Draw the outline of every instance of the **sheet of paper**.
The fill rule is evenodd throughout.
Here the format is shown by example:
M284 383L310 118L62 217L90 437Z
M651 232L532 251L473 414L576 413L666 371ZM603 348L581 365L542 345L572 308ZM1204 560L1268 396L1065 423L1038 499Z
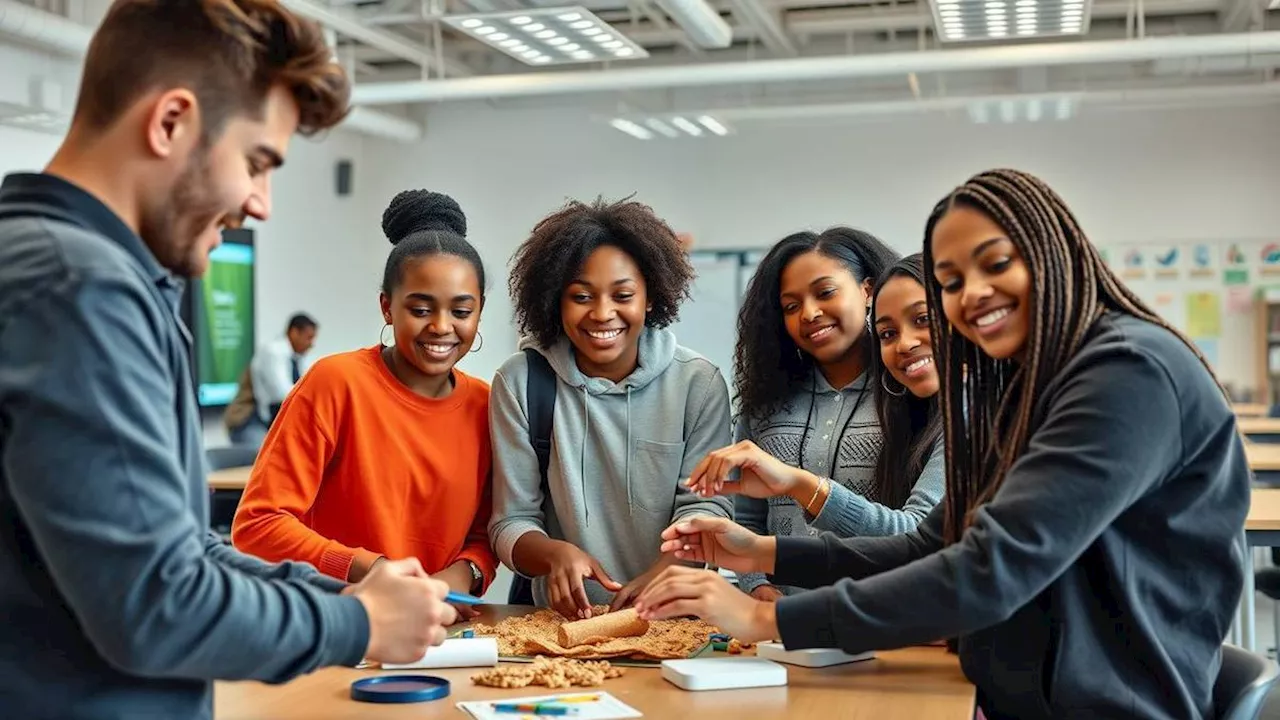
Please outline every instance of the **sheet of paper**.
M585 689L581 692L561 693L552 695L459 702L457 707L477 720L545 720L549 717L558 716L540 716L532 713L500 712L493 709L494 703L513 704L532 704L553 702L562 698L580 698L597 695L596 701L564 703L576 711L571 715L557 717L568 717L574 720L610 720L643 717L642 713L627 705L607 692Z
M1187 315L1186 332L1192 339L1212 339L1221 337L1221 298L1218 292L1195 292L1186 294L1186 309Z

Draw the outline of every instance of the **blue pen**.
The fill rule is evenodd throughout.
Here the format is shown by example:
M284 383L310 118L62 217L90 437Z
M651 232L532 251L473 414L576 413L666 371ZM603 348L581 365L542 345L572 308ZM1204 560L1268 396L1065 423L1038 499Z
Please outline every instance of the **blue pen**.
M541 716L563 716L577 713L575 709L540 703L535 704L513 703L493 703L492 708L496 712L528 713Z
M465 594L452 591L447 593L446 601L454 604L473 605L484 604L484 601L480 598Z

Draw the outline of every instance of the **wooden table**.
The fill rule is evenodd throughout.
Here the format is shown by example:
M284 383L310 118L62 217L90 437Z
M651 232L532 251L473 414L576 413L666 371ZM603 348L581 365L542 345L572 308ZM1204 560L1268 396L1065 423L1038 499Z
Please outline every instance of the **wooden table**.
M1237 629L1241 635L1241 645L1247 650L1256 651L1256 619L1253 547L1280 547L1280 488L1255 488L1251 492L1250 507L1245 521L1243 569L1244 581L1238 626L1233 629L1233 636ZM1250 466L1254 465L1255 453L1259 453L1259 448L1273 448L1278 446L1246 444L1246 451L1250 456ZM1268 455L1280 454L1268 450Z
M1249 418L1266 417L1270 410L1268 405L1261 403L1232 403L1232 409L1238 418Z
M1280 439L1280 418L1258 417L1237 417L1237 426L1240 433L1250 438L1258 441L1275 442Z
M651 718L663 720L686 717L702 720L771 720L785 718L819 718L829 720L973 720L976 689L962 676L957 659L939 647L915 647L879 653L875 660L816 670L787 666L789 686L728 691L686 692L663 680L658 668L628 668L624 677L606 681L602 688ZM542 687L502 690L473 686L468 679L477 669L411 671L449 678L452 684L452 696L439 701L404 705L376 705L352 701L348 695L352 681L375 675L382 671L328 668L277 687L251 682L218 682L215 687L215 720L242 720L266 718L285 720L444 718L459 720L470 717L455 707L462 700L497 700L554 693ZM484 606L481 621L489 621L528 610L511 606Z
M210 490L241 491L245 488L252 470L252 466L245 466L224 469L210 472L207 479Z

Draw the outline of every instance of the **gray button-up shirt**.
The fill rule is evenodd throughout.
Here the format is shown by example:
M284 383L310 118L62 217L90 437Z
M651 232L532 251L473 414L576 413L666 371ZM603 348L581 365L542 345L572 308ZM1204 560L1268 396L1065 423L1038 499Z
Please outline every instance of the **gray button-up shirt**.
M342 586L299 564L269 565L234 550L208 531L208 496L198 416L189 365L189 337L176 312L183 285L163 269L140 238L94 196L50 175L13 175L0 186L0 618L0 715L17 718L210 718L213 679L253 679L278 682L329 664L356 664L368 643L368 621L358 599L333 593Z

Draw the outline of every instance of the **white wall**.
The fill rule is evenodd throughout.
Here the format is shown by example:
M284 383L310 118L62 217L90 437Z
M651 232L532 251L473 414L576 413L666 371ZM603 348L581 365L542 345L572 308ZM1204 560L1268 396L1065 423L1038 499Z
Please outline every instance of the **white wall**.
M1098 111L1063 123L973 125L965 116L900 118L890 122L823 121L794 126L761 123L739 126L736 136L704 141L637 141L589 119L578 109L502 112L478 104L433 107L426 140L415 148L368 139L361 168L362 197L374 217L395 192L413 186L454 194L468 214L471 240L480 248L491 272L490 302L483 319L485 350L464 362L469 370L488 376L516 347L504 285L507 260L538 219L568 198L620 197L634 192L678 228L694 232L699 247L765 247L796 229L849 223L872 231L904 253L920 249L924 220L935 202L968 175L992 166L1013 166L1040 174L1067 199L1096 243L1276 237L1280 221L1280 137L1278 108L1165 111ZM1227 380L1252 381L1252 358L1228 363Z

